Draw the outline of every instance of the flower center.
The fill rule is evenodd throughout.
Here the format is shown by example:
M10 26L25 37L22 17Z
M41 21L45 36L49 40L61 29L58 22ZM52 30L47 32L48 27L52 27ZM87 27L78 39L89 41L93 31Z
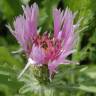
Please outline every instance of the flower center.
M38 35L40 36L37 36L35 40L34 39L34 44L39 47L42 48L45 54L45 57L46 61L52 60L56 59L60 56L62 47L61 45L61 41L60 40L56 40L53 38L51 38L45 35L43 36Z

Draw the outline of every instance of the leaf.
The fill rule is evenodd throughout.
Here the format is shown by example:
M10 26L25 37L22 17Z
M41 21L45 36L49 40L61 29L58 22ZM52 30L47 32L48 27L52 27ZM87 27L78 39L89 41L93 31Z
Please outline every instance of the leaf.
M2 67L0 65L0 92L2 92L2 94L7 94L5 95L3 96L8 96L6 95L9 94L17 94L17 93L22 85L23 85L23 83L18 81L17 78L17 76L16 71L15 71L12 69L6 66ZM12 95L8 95L9 96L14 96ZM3 87L3 91L2 89ZM15 85L15 86L14 87L14 85Z
M42 30L45 31L50 29L49 33L51 30L52 32L53 26L52 27L53 22L52 24L53 20L53 9L56 8L59 2L59 0L52 0L50 3L50 0L44 0L42 3L43 7L44 8L40 9L40 25L41 23L43 27Z
M12 96L12 92L8 86L3 84L0 84L0 96Z
M87 66L87 68L84 72L85 74L91 78L96 80L96 65L92 64L89 66Z
M91 92L96 93L96 86L89 86L81 85L77 88L79 89L87 92Z
M11 0L0 0L0 11L3 13L3 17L7 19L9 21L10 21L21 12L21 5L20 0L13 0L15 1Z
M27 4L28 4L30 0L21 0L22 3L26 5Z
M17 60L8 52L7 48L3 47L0 47L0 63L4 65L4 63L8 63L10 67L11 66L12 66L16 68L19 67L17 68L21 68L22 64Z

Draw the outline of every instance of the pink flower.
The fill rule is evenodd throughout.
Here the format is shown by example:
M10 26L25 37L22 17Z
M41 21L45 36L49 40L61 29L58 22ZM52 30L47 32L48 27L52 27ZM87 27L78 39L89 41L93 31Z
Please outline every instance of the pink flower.
M53 12L54 22L54 33L52 38L52 36L50 37L48 33L43 34L42 37L38 32L37 34L38 28L37 30L38 22L37 24L39 11L37 4L35 2L30 8L28 5L25 7L23 7L24 14L17 17L15 21L14 22L14 31L11 27L10 30L11 30L13 35L15 36L17 40L20 44L21 46L24 50L27 56L28 60L28 62L24 69L21 73L19 77L21 76L30 65L31 64L35 64L33 65L40 66L47 65L50 73L51 75L54 72L56 72L58 65L63 64L68 64L75 63L67 59L68 56L74 52L75 52L74 46L75 44L75 40L77 37L77 35L75 31L76 27L78 27L78 25L73 25L73 23L75 15L67 8L65 11L66 12L56 9L55 8Z

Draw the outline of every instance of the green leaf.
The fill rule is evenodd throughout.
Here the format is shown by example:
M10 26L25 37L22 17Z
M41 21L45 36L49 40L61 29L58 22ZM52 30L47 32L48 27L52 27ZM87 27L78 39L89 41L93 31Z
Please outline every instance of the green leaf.
M17 16L21 11L21 5L20 0L0 0L0 11L3 13L3 17L10 21L15 17L13 16Z
M91 92L96 93L96 86L91 86L81 85L77 88L79 89L87 92Z
M53 22L53 14L52 14L53 13L53 9L56 8L59 2L59 0L53 0L50 2L50 0L45 0L42 2L43 8L40 9L40 24L42 24L43 27L42 29L43 31L49 30L49 32L52 31L53 27L52 25L53 24L52 22ZM49 30L50 29L50 30Z
M17 60L9 53L7 48L3 47L0 47L0 62L3 66L5 62L5 64L8 63L9 65L10 66L16 68L21 68L22 64Z
M7 94L3 96L14 96L12 95L7 95L10 94L17 94L18 93L20 88L23 84L23 83L18 81L17 78L17 76L16 71L15 71L10 68L6 66L4 67L0 67L0 92L2 92L2 94ZM3 87L3 91L2 89ZM14 87L14 85L15 85L15 86Z
M30 0L22 0L20 1L24 4L28 4Z
M92 64L89 66L88 65L86 70L84 70L84 72L85 74L91 78L96 80L96 65Z
M10 90L10 89L7 85L1 84L0 85L0 96L12 96L12 90Z

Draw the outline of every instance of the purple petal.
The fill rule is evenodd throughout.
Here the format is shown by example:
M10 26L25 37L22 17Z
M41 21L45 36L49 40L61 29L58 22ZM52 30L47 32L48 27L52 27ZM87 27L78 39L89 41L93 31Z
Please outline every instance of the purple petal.
M40 48L40 47L33 45L32 50L30 55L30 59L31 58L35 61L39 63L37 64L44 64L45 60L45 54L43 50L43 49Z
M19 43L23 48L28 56L28 58L32 48L33 38L35 38L37 35L37 27L38 23L37 25L39 11L38 7L36 3L34 3L30 8L28 5L25 7L23 7L24 15L23 13L23 17L22 15L18 16L14 22L14 30L11 28L10 28L13 33L12 33L18 41Z
M38 19L39 11L38 7L36 3L34 3L32 7L31 5L31 9L27 4L27 6L23 8L25 17L26 17L26 27L28 33L29 31L30 35L35 36L37 35L37 26L38 24L37 23Z
M62 24L63 12L64 11L61 12L60 10L56 9L55 8L53 12L54 22L54 37L57 38L58 34L58 33L60 30Z

